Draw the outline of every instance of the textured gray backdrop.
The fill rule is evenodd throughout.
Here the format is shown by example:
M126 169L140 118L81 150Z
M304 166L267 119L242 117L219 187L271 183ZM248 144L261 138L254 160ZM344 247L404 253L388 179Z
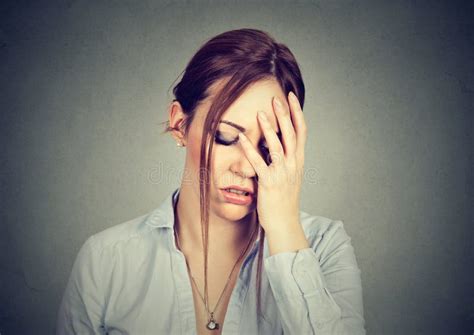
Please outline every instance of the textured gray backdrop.
M171 95L169 88L198 47L208 38L231 28L252 27L264 29L293 50L302 68L307 90L305 113L309 128L306 165L308 171L303 191L302 210L344 221L353 243L362 273L367 330L369 334L470 334L474 333L473 265L473 138L473 6L461 2L443 1L300 1L294 2L181 1L163 2L145 1L13 1L0 4L0 78L1 138L0 323L0 334L52 334L57 310L76 252L88 236L153 209L178 185L184 156L169 136L159 135Z

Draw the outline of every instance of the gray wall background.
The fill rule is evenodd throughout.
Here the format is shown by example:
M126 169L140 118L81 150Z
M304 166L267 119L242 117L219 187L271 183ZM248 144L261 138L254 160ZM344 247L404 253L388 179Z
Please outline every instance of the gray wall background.
M197 48L207 39L226 30L250 26L265 30L292 49L300 63L307 88L305 112L309 130L306 165L309 171L302 193L302 210L344 221L354 246L362 272L366 322L368 334L470 334L474 333L473 256L473 137L473 6L467 3L446 1L277 1L273 2L211 1L65 1L3 2L0 6L0 79L1 136L0 323L0 334L52 334L58 306L77 251L88 236L153 209L179 184L184 157L169 136L159 134L166 119L166 107L172 96L169 89Z

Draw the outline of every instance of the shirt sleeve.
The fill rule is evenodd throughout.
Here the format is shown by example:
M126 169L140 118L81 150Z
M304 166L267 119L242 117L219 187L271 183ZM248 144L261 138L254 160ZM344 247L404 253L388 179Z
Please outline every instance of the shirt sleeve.
M104 334L105 332L102 326L102 299L103 293L100 286L100 268L98 256L93 247L93 235L82 246L75 260L65 291L63 295L57 317L56 330L56 335L69 334Z
M346 234L342 221L332 221L327 230L323 234L316 237L311 247L293 252L283 252L267 257L264 262L265 268L269 281L280 315L284 334L351 335L366 335L363 307L362 289L360 272L351 243L351 238Z

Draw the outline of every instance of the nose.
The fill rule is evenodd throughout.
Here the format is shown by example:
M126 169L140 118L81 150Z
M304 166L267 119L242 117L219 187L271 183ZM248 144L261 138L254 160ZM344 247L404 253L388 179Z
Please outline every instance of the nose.
M241 149L240 153L231 166L231 171L235 174L239 175L243 178L251 178L256 176L256 173L252 165L248 159L243 151L243 149Z

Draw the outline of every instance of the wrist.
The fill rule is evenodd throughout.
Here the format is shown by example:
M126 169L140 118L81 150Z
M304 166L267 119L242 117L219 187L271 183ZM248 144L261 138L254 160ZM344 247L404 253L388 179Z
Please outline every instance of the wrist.
M268 243L270 256L278 253L285 252L295 252L302 249L309 248L309 243L304 233L302 226L298 223L297 225L289 226L281 226L277 229L265 232Z

